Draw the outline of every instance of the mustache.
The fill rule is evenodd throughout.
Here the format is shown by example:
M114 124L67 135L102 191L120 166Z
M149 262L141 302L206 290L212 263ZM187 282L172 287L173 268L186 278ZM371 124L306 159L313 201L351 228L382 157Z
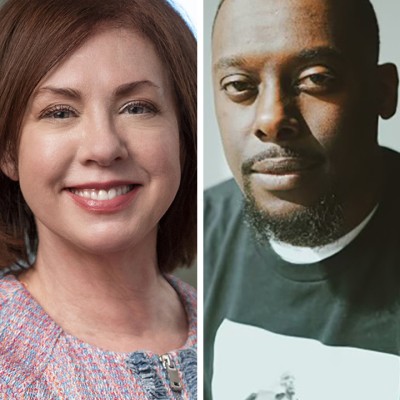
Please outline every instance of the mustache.
M267 149L247 159L242 163L241 168L242 175L248 175L252 173L254 168L254 164L263 161L268 160L272 160L276 158L291 158L305 160L311 160L317 162L323 161L322 155L308 150L300 150L294 149L287 147L279 147L275 146Z

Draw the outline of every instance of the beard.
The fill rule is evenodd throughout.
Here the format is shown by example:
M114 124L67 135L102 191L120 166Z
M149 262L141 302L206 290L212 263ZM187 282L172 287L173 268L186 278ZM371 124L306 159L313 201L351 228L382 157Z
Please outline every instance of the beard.
M331 243L339 239L343 234L343 225L344 219L342 206L336 195L333 192L324 194L315 204L285 214L277 215L270 213L266 210L260 209L257 204L248 182L244 185L245 198L244 203L245 221L255 233L256 239L262 242L272 240L300 247L320 247Z

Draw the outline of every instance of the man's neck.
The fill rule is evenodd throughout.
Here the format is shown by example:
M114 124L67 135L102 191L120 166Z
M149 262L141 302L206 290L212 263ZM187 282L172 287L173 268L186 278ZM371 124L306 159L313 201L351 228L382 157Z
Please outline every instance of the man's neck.
M378 208L377 204L363 221L349 232L334 242L323 246L314 248L294 246L284 243L271 240L270 241L271 246L276 253L283 259L293 264L309 264L321 261L338 253L347 246L361 233L373 216Z

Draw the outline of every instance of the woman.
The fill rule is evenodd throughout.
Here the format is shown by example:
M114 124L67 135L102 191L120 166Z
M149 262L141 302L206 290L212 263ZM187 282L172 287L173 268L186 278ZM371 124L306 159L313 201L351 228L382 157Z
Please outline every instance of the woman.
M167 274L179 265L189 265L194 259L196 238L196 45L192 33L166 0L69 0L8 0L0 10L0 69L1 241L0 262L4 276L0 282L0 398L81 399L141 399L196 398L196 312L194 291L188 286Z

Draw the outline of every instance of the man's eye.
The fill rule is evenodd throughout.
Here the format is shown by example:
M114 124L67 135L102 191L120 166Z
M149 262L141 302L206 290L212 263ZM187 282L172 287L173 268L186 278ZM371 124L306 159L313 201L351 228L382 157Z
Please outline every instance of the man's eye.
M78 116L78 114L72 107L65 105L57 105L55 106L45 110L41 113L40 118L55 119L63 119L74 118Z
M232 100L236 102L240 102L248 100L256 96L258 92L258 88L257 84L250 80L244 78L240 76L239 78L234 76L230 76L222 80L220 86L221 86L221 90L225 92L228 97Z
M250 91L254 90L254 85L253 85L248 82L240 81L233 81L235 82L230 82L224 85L224 90L228 93L235 94L233 93L238 93L246 91Z
M319 86L328 86L335 82L335 77L329 74L313 74L309 76L308 76L300 81L300 84L312 86L310 85Z
M336 76L332 73L328 71L314 72L310 71L310 73L306 74L302 74L296 83L296 89L300 92L304 92L314 94L324 94L330 92L335 89L337 84L337 80Z
M134 115L141 114L155 114L159 111L158 110L154 105L148 102L139 101L135 101L129 103L122 107L121 111L119 112L122 114L130 114Z

